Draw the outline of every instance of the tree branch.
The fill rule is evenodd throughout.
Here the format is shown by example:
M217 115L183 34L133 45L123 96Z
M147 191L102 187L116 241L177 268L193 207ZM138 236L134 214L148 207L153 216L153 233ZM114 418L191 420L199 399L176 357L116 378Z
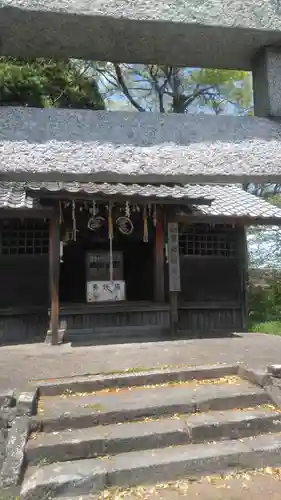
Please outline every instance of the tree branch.
M161 88L158 83L156 74L153 73L153 66L150 66L149 68L149 72L152 80L152 84L157 93L159 102L159 109L160 113L165 113L165 111L163 99L163 92Z
M103 75L102 76L108 83L116 88L118 88L118 83L115 77L107 70L101 69L102 68L97 68L97 72L101 74L99 75ZM110 79L111 78L115 81L111 81ZM109 77L108 75L109 73Z
M210 87L203 89L199 89L197 90L191 95L186 98L183 104L185 109L191 104L198 98L205 95L212 90L213 87L211 85Z
M137 110L141 112L145 112L145 110L133 97L130 93L128 88L123 77L123 75L119 64L114 63L114 68L115 70L118 83L122 91L129 101Z

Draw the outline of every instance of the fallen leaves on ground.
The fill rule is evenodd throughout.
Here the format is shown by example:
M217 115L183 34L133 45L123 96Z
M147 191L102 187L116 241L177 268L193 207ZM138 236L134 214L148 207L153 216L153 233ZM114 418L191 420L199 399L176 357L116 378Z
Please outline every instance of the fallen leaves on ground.
M102 389L98 391L86 392L73 392L70 390L66 390L62 395L58 396L61 399L66 399L70 397L83 397L91 395L95 395L112 394L120 393L129 392L136 389L141 390L157 388L164 387L176 387L180 386L185 387L194 387L202 385L220 385L224 384L233 385L241 385L241 379L236 376L227 376L225 377L209 379L195 380L197 379L189 380L177 380L156 384L147 384L139 386L122 387Z
M249 488L249 484L256 476L270 476L277 481L281 481L281 468L266 467L266 468L255 470L241 471L237 470L226 474L214 475L199 477L189 478L172 482L157 485L152 487L150 486L142 486L130 488L123 488L109 489L102 492L95 500L147 500L153 495L155 496L163 490L176 491L184 496L187 496L191 483L206 483L220 489L224 488L229 489L232 480L237 479L241 481L243 490Z

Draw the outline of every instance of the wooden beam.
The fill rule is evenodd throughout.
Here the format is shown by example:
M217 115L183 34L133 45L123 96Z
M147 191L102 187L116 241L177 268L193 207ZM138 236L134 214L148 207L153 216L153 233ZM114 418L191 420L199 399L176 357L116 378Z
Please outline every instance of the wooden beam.
M155 242L154 265L154 300L157 302L164 302L165 298L164 281L164 267L165 263L164 252L164 247L165 243L164 238L164 226L163 213L160 207L156 207L157 212L156 214L157 218L155 230Z
M245 228L239 228L238 239L239 262L240 270L240 277L241 289L240 289L242 301L242 325L243 331L247 331L248 327L248 285L248 252L246 231Z
M13 218L20 219L50 219L52 216L52 208L50 207L45 207L47 208L39 209L35 208L25 209L21 209L17 208L17 209L4 208L0 209L0 219L9 219Z
M52 342L52 345L57 345L59 342L59 285L60 263L60 219L59 210L57 206L50 221L49 255L49 269L50 291L51 312L50 319L50 326Z
M178 329L178 292L176 292L170 291L169 298L170 296L170 310L171 326L171 330L172 336L176 336Z
M169 221L174 222L190 224L202 223L215 224L231 224L242 227L245 226L254 226L258 225L265 226L281 226L281 219L272 217L268 218L257 218L233 216L223 216L207 215L203 215L181 214L179 213L174 215L170 215Z

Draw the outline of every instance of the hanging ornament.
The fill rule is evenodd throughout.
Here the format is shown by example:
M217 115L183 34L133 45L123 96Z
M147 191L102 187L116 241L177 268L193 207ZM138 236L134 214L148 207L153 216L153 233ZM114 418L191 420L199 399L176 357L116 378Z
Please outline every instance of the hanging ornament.
M61 226L63 222L63 213L62 204L60 200L59 202L59 222Z
M127 217L119 217L116 221L116 225L118 229L121 233L125 235L129 235L133 232L134 228L134 226L131 220Z
M150 202L148 205L148 213L149 217L151 217L152 211L152 206Z
M156 227L157 223L157 208L155 204L154 203L153 218L153 226Z
M74 199L72 202L72 218L73 236L73 241L76 241L77 230L76 219L76 205Z
M96 216L98 212L96 203L93 199L92 208L92 214L94 218Z
M109 239L113 239L113 231L112 214L112 206L111 202L109 202L108 207L108 235Z
M143 211L144 226L143 233L143 242L146 243L148 242L148 226L147 215L147 211L146 206L144 206Z
M130 206L128 201L126 201L125 210L125 214L127 218L130 218Z
M106 221L107 220L103 217L99 216L95 217L90 217L90 218L87 225L88 229L92 231L96 231L100 229L105 225Z
M64 245L64 242L62 241L60 241L60 263L63 263Z

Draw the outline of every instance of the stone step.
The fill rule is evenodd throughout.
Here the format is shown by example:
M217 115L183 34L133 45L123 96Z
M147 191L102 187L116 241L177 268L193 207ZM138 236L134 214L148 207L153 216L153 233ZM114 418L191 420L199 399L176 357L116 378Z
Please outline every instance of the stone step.
M169 418L156 421L143 421L135 423L127 423L73 430L67 430L60 432L38 434L28 441L26 451L26 458L29 465L37 464L47 459L49 463L111 455L133 451L180 445L187 443L197 443L208 441L243 438L268 432L276 432L281 431L281 412L263 408L256 408L250 410L217 412L213 412Z
M66 336L66 340L64 340L64 343L70 343L74 347L79 347L108 345L139 344L146 344L156 342L164 341L165 338L161 333L148 336L140 336L136 338L127 336L96 335L84 337L80 336L75 338L69 339Z
M125 334L132 335L136 334L139 335L146 334L152 332L168 331L167 328L157 325L134 325L132 326L125 325L121 326L104 326L92 328L66 328L66 334L70 336L83 334L84 335L91 335L95 334L100 335L104 334L105 335L114 335Z
M238 365L207 365L195 367L163 368L143 371L140 369L132 371L118 372L109 374L89 375L69 377L45 381L35 381L36 387L38 387L40 396L52 396L61 395L65 393L75 393L96 392L104 389L125 388L174 382L181 382L186 381L216 379L238 374Z
M114 391L114 392L42 398L39 403L40 414L33 419L39 426L38 421L45 432L67 429L91 427L97 425L106 425L137 420L147 417L158 417L178 414L212 411L221 411L238 408L245 408L270 403L269 397L263 389L242 380L236 383L208 384L184 383L161 387L135 388Z
M68 342L80 344L89 343L89 344L102 342L109 343L113 342L120 343L124 341L132 343L159 340L169 340L169 329L158 325L145 325L143 326L133 326L101 327L90 329L67 329L64 338L64 342Z
M94 494L109 487L124 487L173 481L188 476L219 473L228 469L243 468L262 468L268 466L281 466L281 435L279 433L247 438L243 440L227 440L216 443L194 444L119 454L108 458L89 459L67 462L59 462L41 467L30 468L22 486L20 499L25 500L35 500L43 498L51 498Z

